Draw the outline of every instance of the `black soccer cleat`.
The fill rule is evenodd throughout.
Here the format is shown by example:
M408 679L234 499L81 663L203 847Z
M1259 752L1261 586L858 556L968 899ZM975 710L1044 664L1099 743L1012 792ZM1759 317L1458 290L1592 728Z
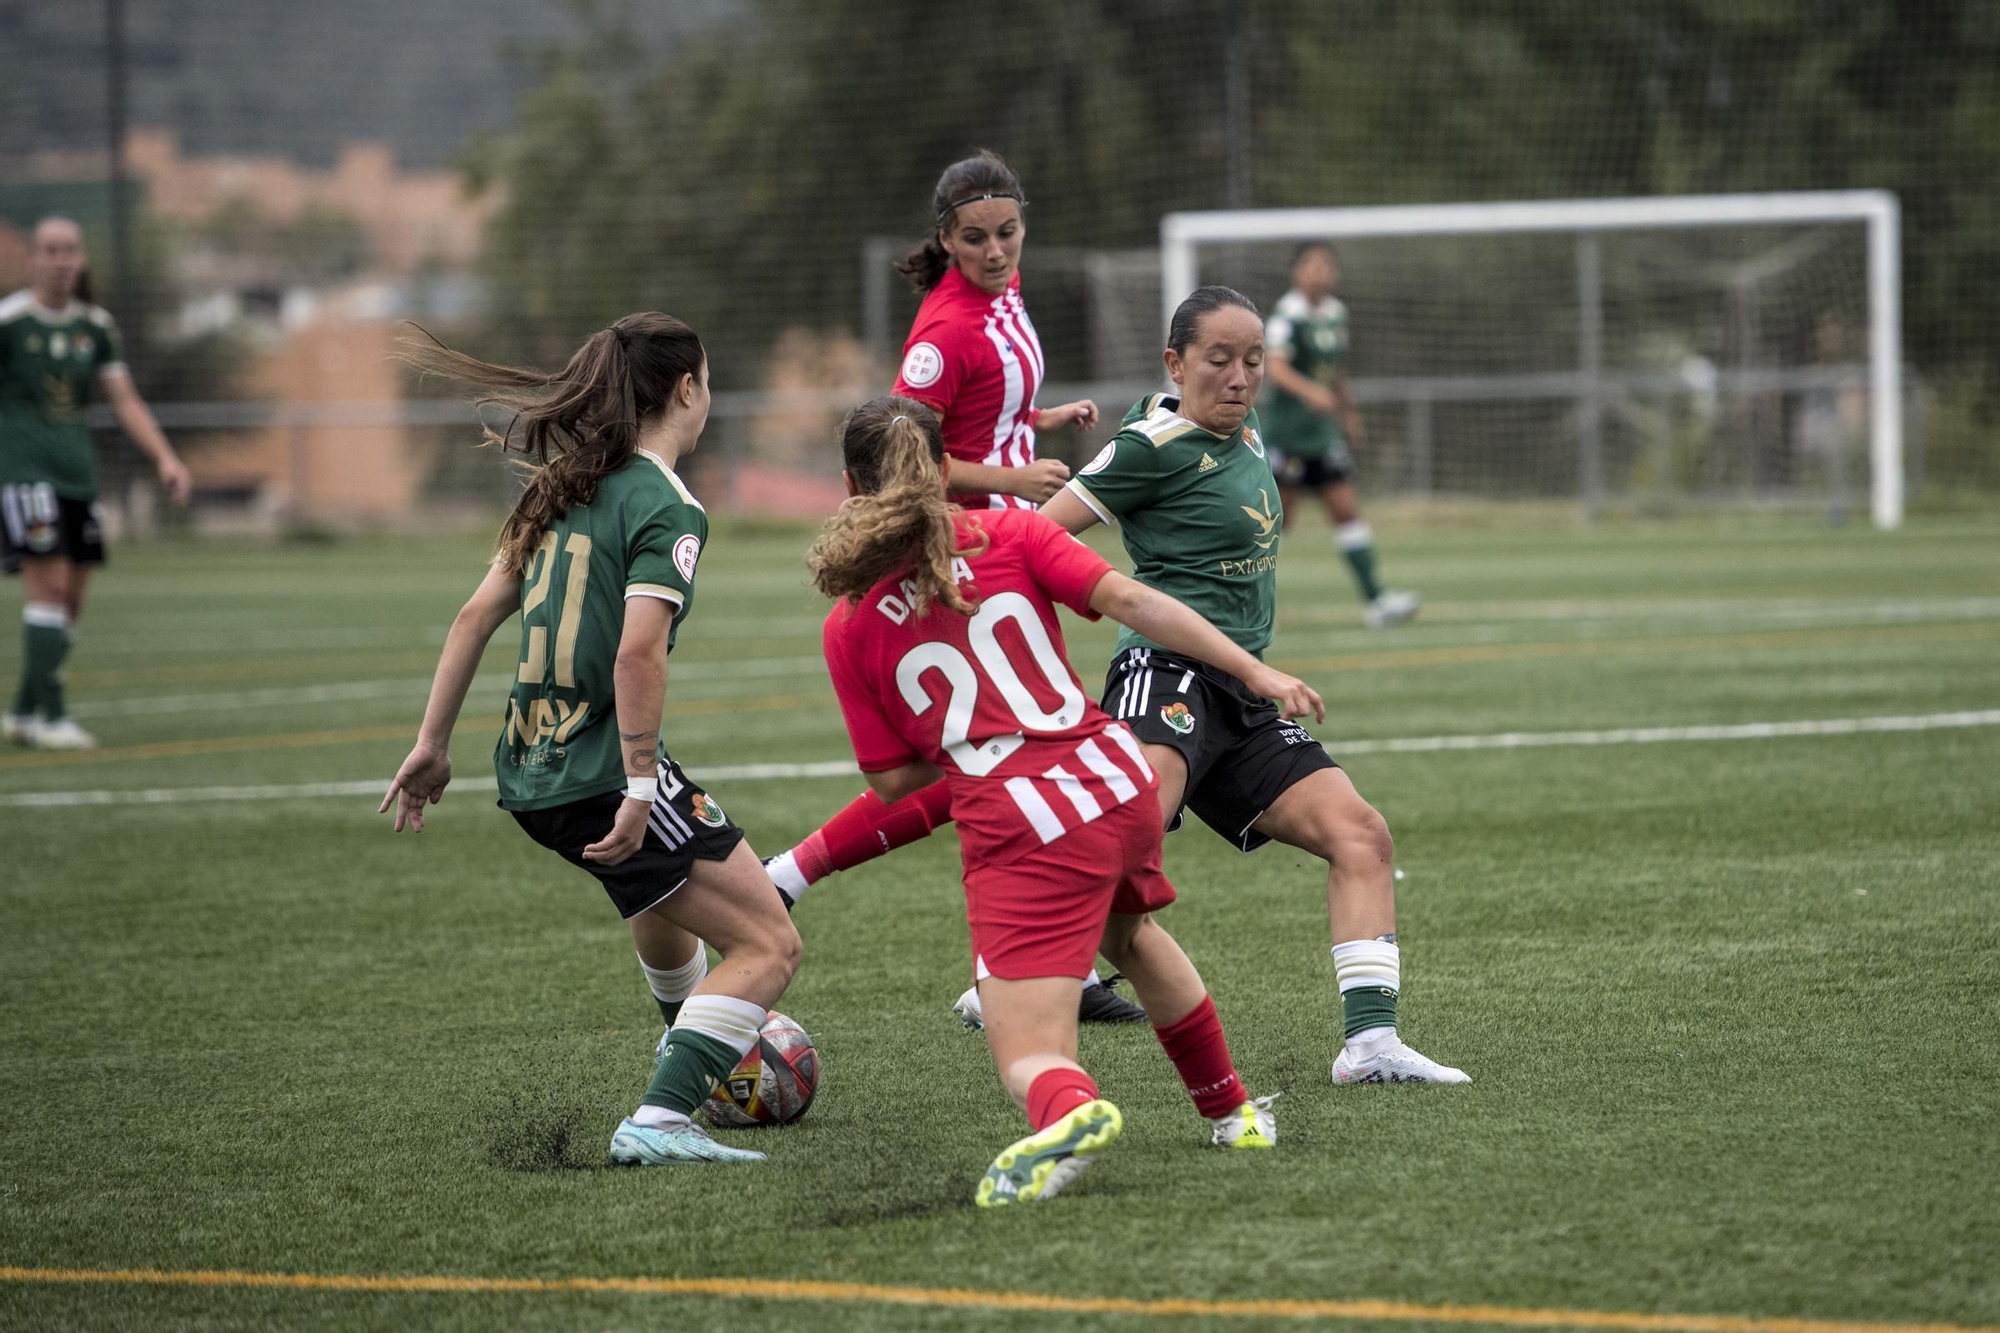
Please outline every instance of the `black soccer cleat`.
M1079 1020L1086 1023L1119 1024L1142 1023L1149 1021L1146 1011L1139 1005L1117 994L1112 987L1124 977L1115 973L1099 982L1087 985L1082 990L1079 1009Z

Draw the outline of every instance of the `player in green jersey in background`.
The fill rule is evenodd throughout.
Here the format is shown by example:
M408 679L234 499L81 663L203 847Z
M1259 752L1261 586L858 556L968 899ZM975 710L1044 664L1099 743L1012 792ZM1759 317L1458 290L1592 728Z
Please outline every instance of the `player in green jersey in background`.
M44 749L87 749L97 742L68 716L61 672L82 606L90 568L105 563L98 469L86 413L94 392L103 391L123 429L154 462L161 483L178 503L189 496L190 477L135 388L121 357L118 333L108 312L91 303L82 231L69 219L50 217L34 229L30 254L31 286L0 300L0 564L22 577L25 592L22 675L12 703L0 723L7 740Z
M1362 422L1349 385L1346 368L1350 337L1347 308L1333 293L1340 272L1330 244L1310 241L1294 252L1291 289L1279 299L1265 327L1266 365L1273 386L1264 416L1272 463L1289 520L1299 501L1309 492L1319 497L1336 529L1337 539L1364 600L1364 624L1380 629L1412 618L1420 601L1415 593L1385 590L1379 581L1372 529L1361 515L1355 485L1354 451L1366 448Z
M488 640L518 610L522 621L520 652L494 757L501 803L532 839L598 879L630 927L643 970L669 1029L640 1105L611 1138L611 1160L636 1165L761 1161L764 1154L719 1145L690 1116L750 1047L797 966L801 946L783 900L721 806L668 756L660 736L668 653L692 604L696 571L708 530L705 512L672 469L698 442L710 404L706 357L693 329L669 315L642 312L594 334L557 375L490 365L440 347L413 354L412 361L490 390L489 400L514 412L535 471L503 527L496 560L449 631L416 744L380 805L417 831L450 780L449 739ZM722 955L710 973L704 940Z
M1106 712L1130 726L1157 776L1162 812L1170 832L1181 824L1183 804L1245 853L1275 838L1328 861L1327 897L1345 1040L1330 1069L1334 1083L1465 1083L1468 1075L1423 1056L1401 1040L1396 1025L1401 984L1390 831L1312 734L1224 673L1167 651L1128 628L1119 638L1103 701ZM1266 364L1263 324L1249 299L1226 287L1202 287L1180 304L1172 320L1165 364L1178 393L1151 394L1128 413L1120 433L1041 510L1074 534L1101 522L1118 524L1137 579L1189 605L1246 650L1260 657L1272 640L1283 517L1254 407Z

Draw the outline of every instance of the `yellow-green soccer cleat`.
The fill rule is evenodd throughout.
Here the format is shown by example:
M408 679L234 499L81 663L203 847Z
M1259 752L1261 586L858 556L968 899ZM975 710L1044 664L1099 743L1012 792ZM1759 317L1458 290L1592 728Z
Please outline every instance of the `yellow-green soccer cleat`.
M1230 1113L1209 1120L1212 1130L1211 1143L1216 1146L1234 1149L1268 1149L1277 1146L1277 1130L1272 1105L1280 1094L1272 1095L1247 1101Z
M1050 1199L1076 1179L1100 1151L1111 1144L1122 1130L1122 1115L1115 1105L1100 1098L1084 1104L1041 1131L1011 1145L997 1156L976 1189L975 1200L978 1207L990 1208Z

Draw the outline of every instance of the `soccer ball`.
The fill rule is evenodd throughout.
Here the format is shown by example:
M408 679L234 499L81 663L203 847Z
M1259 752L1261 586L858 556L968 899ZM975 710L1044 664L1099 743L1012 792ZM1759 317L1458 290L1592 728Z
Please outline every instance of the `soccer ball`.
M711 1123L724 1129L793 1123L803 1116L814 1098L819 1072L818 1054L809 1036L796 1022L781 1013L770 1012L761 1029L759 1043L747 1053L732 1072L720 1080L700 1109Z

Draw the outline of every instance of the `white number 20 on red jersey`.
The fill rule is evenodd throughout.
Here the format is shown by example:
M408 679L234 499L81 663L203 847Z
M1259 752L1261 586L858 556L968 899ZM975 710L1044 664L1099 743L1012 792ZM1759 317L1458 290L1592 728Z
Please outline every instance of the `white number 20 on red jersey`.
M966 624L967 641L977 665L956 646L934 640L918 644L899 660L895 673L897 690L914 715L921 718L936 705L923 680L927 672L940 672L949 688L942 721L941 746L951 762L969 777L987 777L1030 741L1026 733L1060 733L1078 727L1088 712L1087 701L1029 598L1017 592L1000 592L986 599ZM1006 779L1004 786L1045 845L1078 824L1088 823L1139 794L1138 782L1153 777L1135 740L1124 726L1112 722L1099 735L1082 740L1072 751L1076 772L1059 762L1038 776L1018 775ZM997 633L1003 623L1016 628L1028 659L1018 665ZM1049 710L1022 679L1021 669L1031 667L1057 703ZM1120 767L1098 742L1103 738L1124 752L1130 769ZM1072 819L1056 813L1061 806L1075 812ZM1092 786L1109 797L1108 803L1093 793Z

